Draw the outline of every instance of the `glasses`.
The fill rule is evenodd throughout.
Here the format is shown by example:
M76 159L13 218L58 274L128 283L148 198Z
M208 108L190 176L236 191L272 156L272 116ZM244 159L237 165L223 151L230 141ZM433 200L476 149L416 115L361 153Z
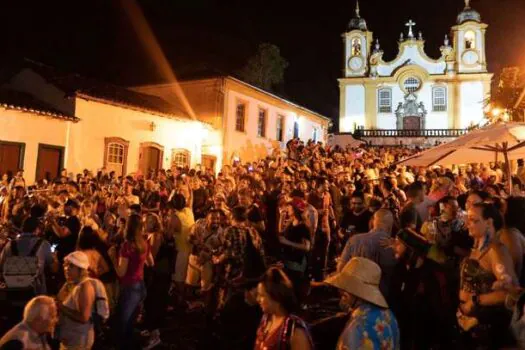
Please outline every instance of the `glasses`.
M355 202L353 201L349 203L352 205L357 206L363 205L363 202Z

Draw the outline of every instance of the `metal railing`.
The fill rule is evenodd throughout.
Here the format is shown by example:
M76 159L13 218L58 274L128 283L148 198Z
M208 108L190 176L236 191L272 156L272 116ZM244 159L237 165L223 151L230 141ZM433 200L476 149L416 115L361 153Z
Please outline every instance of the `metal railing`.
M401 130L393 129L356 129L353 134L356 138L367 137L458 137L466 134L469 130L465 129L399 129Z

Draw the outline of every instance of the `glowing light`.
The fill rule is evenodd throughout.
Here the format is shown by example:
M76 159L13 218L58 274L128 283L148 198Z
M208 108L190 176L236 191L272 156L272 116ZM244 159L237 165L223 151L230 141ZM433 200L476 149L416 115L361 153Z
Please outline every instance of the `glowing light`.
M502 110L499 108L494 108L493 110L492 108L491 114L492 112L492 116L497 117L502 113Z
M169 63L153 33L140 8L135 1L129 1L121 0L122 6L134 28L139 40L148 54L154 62L160 76L170 82L174 94L178 97L184 108L191 118L196 119L196 115L178 82L176 77Z

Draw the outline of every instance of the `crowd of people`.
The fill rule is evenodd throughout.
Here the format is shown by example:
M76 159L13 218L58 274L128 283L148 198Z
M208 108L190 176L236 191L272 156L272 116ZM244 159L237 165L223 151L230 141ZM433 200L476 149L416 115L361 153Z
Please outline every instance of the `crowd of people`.
M186 313L201 310L209 332L200 336L215 348L224 349L497 349L506 346L525 346L525 297L521 297L525 279L525 198L521 191L523 162L519 162L512 194L505 189L506 177L499 163L427 168L398 165L398 161L416 152L402 147L380 147L342 148L294 139L288 143L286 152L277 152L257 162L225 164L217 175L212 170L179 168L122 176L103 170L72 175L64 169L58 178L43 180L29 187L21 172L4 175L0 182L0 298L4 336L0 340L0 349L89 349L93 348L150 349L162 344L168 312L178 313L177 322L185 322ZM321 318L312 317L314 305L338 298L341 312Z

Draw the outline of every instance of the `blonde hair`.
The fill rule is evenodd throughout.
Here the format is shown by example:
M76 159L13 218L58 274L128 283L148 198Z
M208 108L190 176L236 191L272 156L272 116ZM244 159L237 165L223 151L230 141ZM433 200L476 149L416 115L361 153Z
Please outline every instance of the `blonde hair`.
M23 319L26 322L32 322L39 318L42 319L47 319L50 314L50 308L54 306L55 303L53 298L46 296L37 296L29 301L24 308Z

